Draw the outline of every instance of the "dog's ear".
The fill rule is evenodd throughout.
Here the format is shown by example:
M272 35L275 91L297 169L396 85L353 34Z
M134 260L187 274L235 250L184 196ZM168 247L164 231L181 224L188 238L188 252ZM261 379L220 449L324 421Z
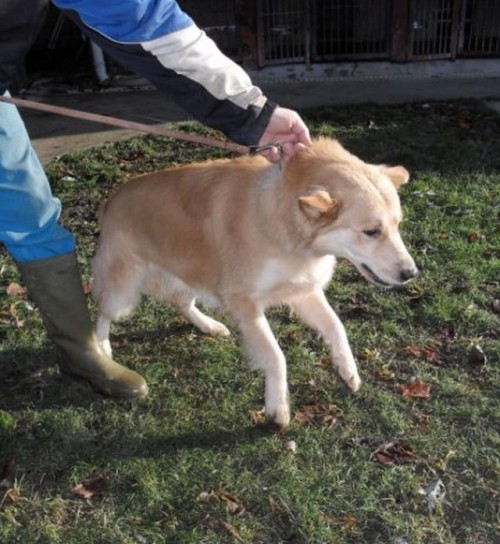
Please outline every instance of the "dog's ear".
M409 181L410 175L408 171L402 166L395 166L391 167L386 165L379 165L380 170L391 180L394 186L398 189Z
M306 194L299 197L298 201L300 207L306 216L312 219L317 219L321 217L328 218L329 220L333 220L337 217L341 207L341 203L331 197L331 196L325 189L316 188Z

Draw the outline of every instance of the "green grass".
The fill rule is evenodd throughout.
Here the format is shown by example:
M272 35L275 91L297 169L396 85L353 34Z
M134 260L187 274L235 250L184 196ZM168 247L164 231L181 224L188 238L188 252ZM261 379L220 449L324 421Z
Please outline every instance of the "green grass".
M138 403L114 402L95 393L84 383L58 375L54 348L46 341L39 316L22 297L5 295L5 288L20 278L6 252L0 253L0 340L1 344L0 419L0 481L0 543L118 543L393 544L493 544L500 541L499 500L499 385L500 327L497 302L500 297L500 117L475 101L405 105L328 108L303 112L314 133L338 137L347 148L367 161L406 165L413 179L401 192L405 216L402 235L423 272L410 286L388 292L369 285L347 263L341 262L327 295L345 325L364 383L360 393L351 395L327 363L328 353L317 337L282 309L269 311L270 322L288 358L293 415L314 408L319 413L308 425L295 421L285 433L275 433L253 421L263 402L263 376L248 370L236 339L205 337L171 309L147 299L129 321L114 325L112 338L118 360L143 374L150 386L150 395ZM63 222L76 233L85 282L89 280L89 265L97 237L96 214L100 200L132 174L221 155L210 149L154 137L142 137L57 159L48 168L54 192L63 202ZM108 486L99 497L84 501L73 495L72 488L96 473L107 478ZM376 450L392 438L408 453L398 464L380 464ZM419 379L432 386L429 399L407 399L398 392L397 385ZM447 494L431 513L421 488L442 479ZM475 363L469 358L473 344L481 348L488 361ZM296 442L296 453L290 452L289 441ZM446 467L439 463L451 452ZM185 128L206 132L197 125Z

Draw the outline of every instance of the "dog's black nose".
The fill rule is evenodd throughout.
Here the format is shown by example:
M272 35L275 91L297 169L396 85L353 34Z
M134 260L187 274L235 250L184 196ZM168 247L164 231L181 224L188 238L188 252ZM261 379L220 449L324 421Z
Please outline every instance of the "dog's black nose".
M414 266L414 267L401 270L400 274L400 278L401 282L405 282L408 281L418 274L418 268Z

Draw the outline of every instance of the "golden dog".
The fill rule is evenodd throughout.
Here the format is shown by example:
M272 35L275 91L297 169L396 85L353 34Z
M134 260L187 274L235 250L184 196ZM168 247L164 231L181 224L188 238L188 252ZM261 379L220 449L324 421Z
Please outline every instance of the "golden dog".
M143 295L151 295L175 305L189 321L207 334L228 335L229 331L224 325L201 312L195 305L196 299L223 309L236 321L253 366L266 372L265 405L267 414L279 425L287 425L290 421L286 361L265 317L265 309L271 305L288 304L304 322L320 333L331 349L333 363L351 390L356 391L362 383L342 324L325 297L324 289L332 277L337 256L347 258L370 282L384 286L401 285L418 273L397 229L402 218L397 188L408 181L409 174L403 167L367 164L347 151L335 140L321 138L296 153L285 166L273 165L261 157L218 160L167 169L135 178L122 186L102 207L99 247L93 262L94 292L100 311L96 329L99 341L107 353L111 354L109 335L111 322L129 315Z

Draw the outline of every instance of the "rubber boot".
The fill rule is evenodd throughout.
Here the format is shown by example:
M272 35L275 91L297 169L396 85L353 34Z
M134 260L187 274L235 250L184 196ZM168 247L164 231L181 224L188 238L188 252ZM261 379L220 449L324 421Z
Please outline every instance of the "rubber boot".
M119 398L132 399L144 396L148 390L146 382L139 374L118 364L104 353L97 341L90 318L75 253L71 253L39 261L17 263L22 279L28 290L29 295L39 308L49 338L57 345L61 352L60 370L65 373L74 375L85 379L99 392Z

